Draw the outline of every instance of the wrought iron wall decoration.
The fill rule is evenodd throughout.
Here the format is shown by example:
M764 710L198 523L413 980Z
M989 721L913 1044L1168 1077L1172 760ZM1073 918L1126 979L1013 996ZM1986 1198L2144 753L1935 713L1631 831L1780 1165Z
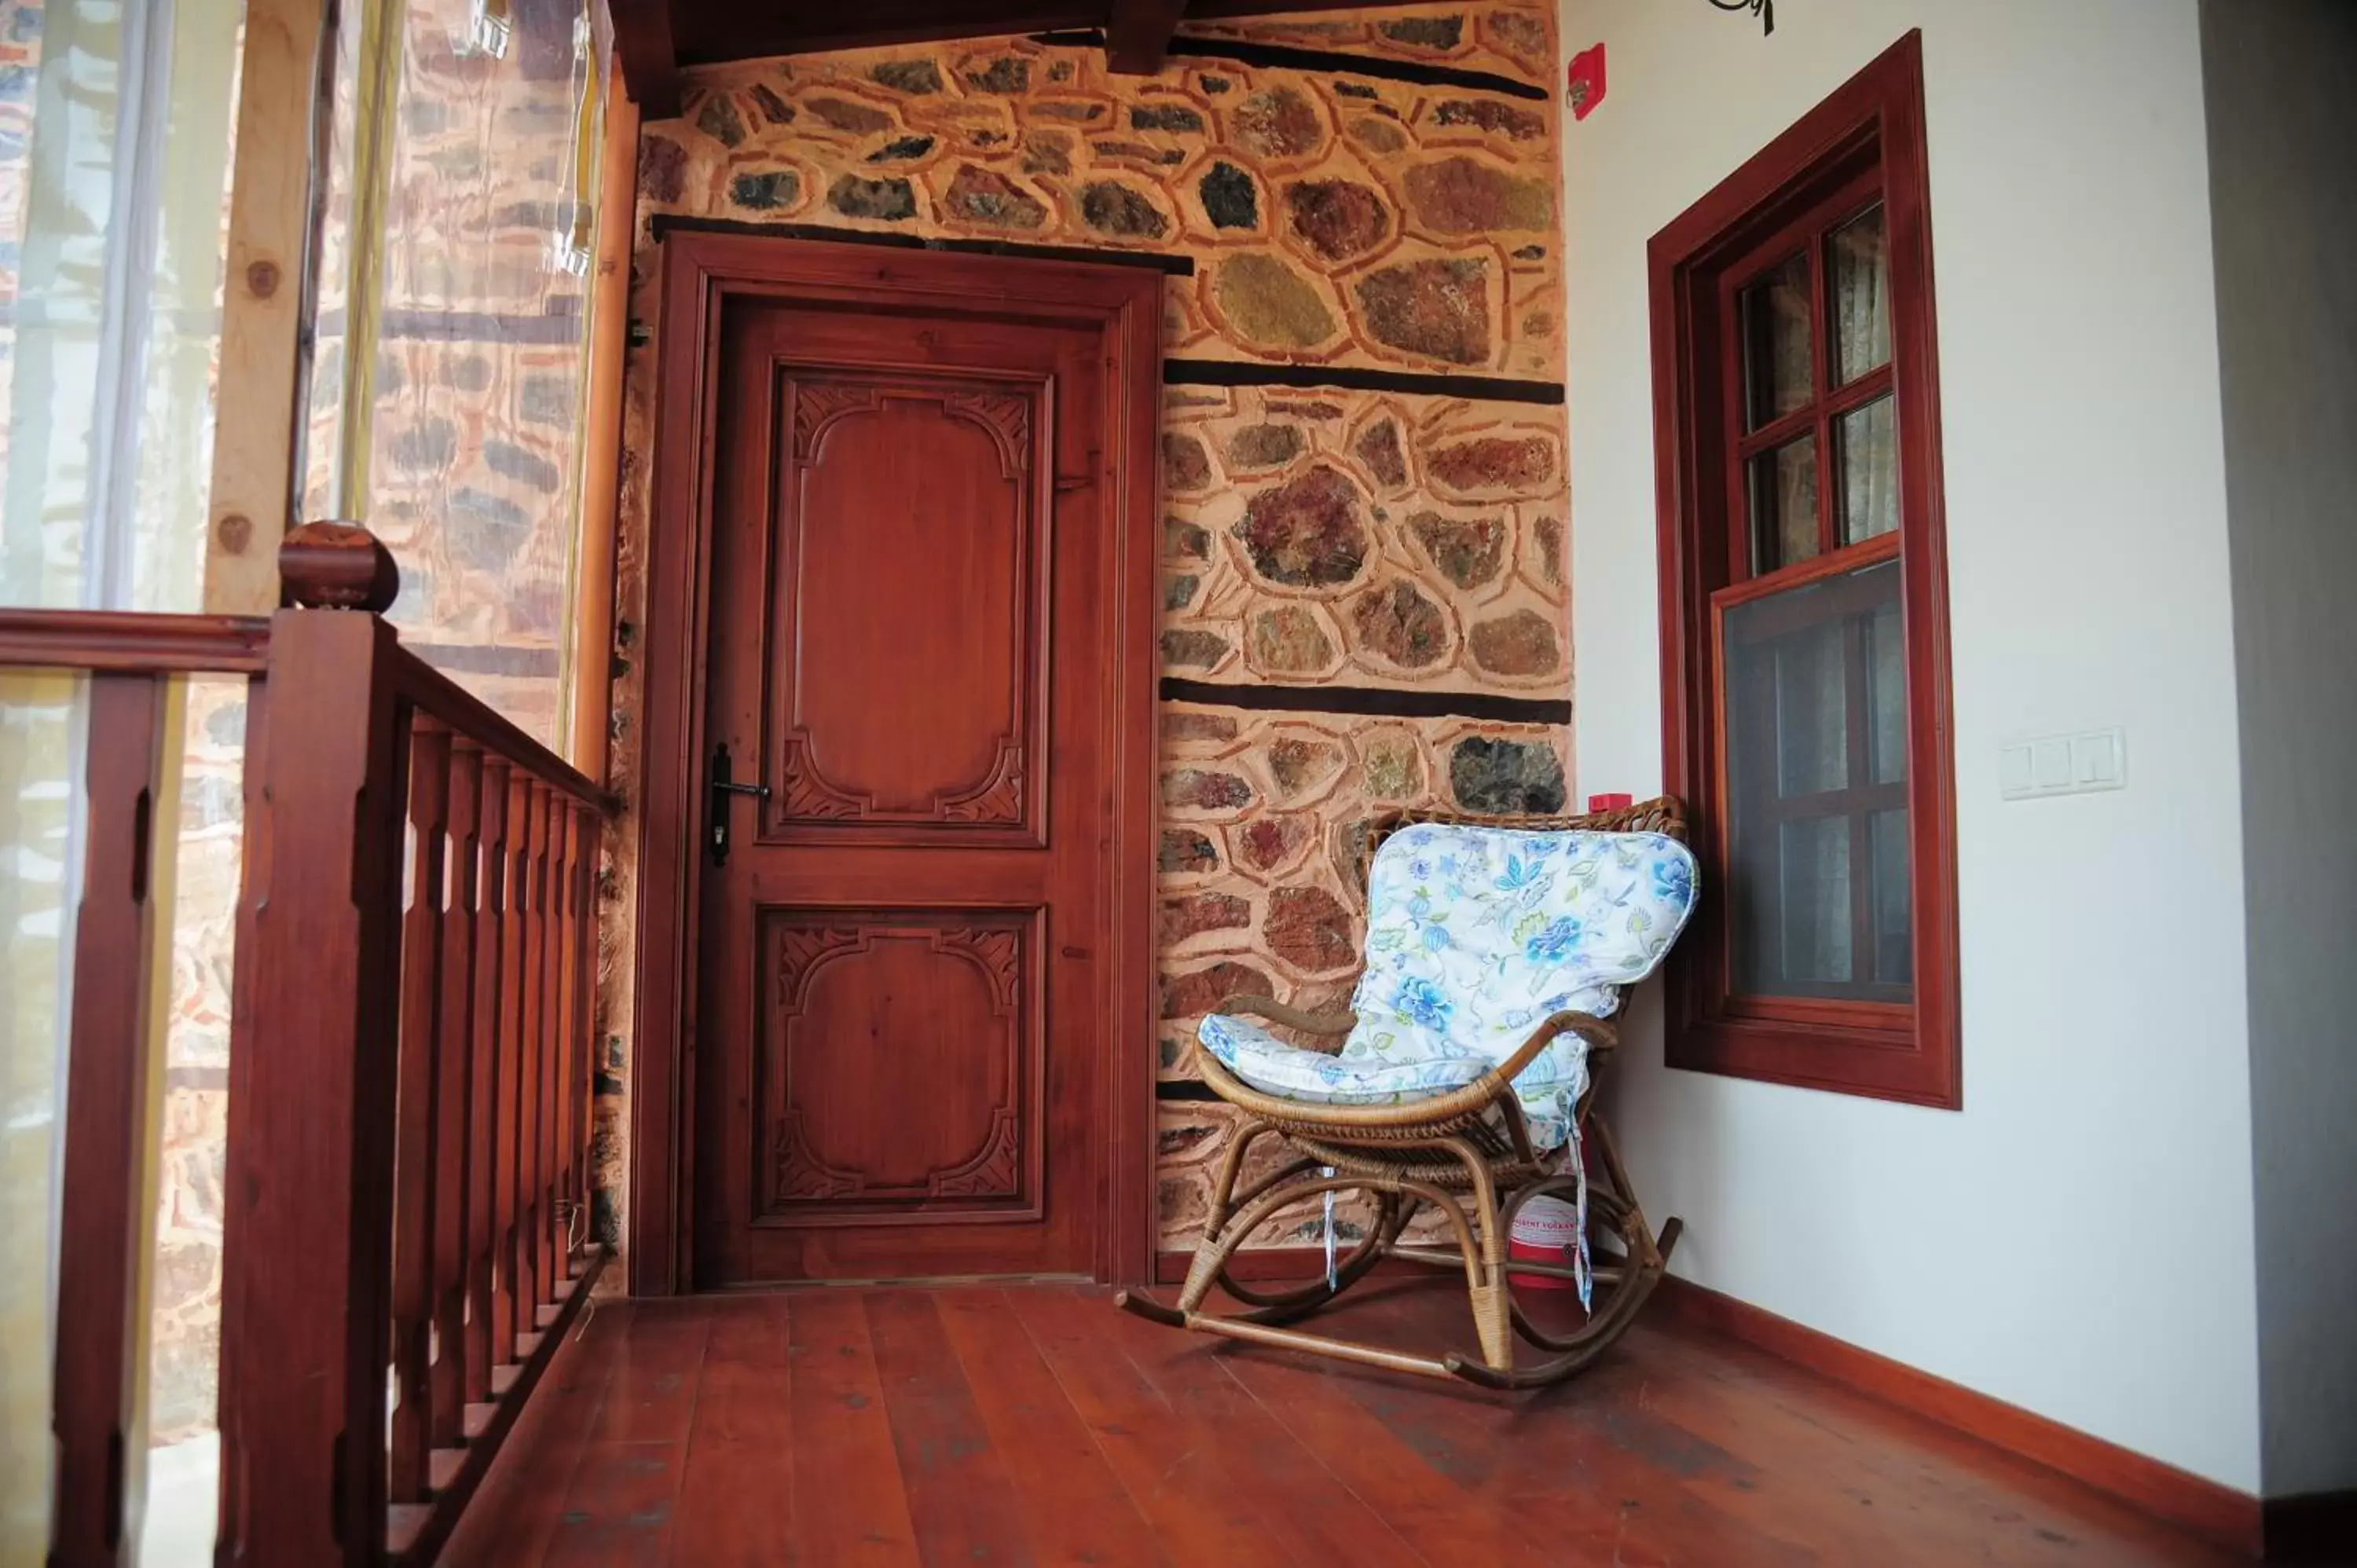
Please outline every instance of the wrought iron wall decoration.
M1763 20L1763 36L1772 35L1775 24L1774 17L1773 0L1709 0L1718 9L1729 12L1747 11Z

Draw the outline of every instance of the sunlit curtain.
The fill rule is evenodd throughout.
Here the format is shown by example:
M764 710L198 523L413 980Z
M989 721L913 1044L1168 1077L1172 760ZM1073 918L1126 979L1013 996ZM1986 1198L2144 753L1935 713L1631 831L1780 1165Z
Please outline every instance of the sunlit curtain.
M401 28L403 57L385 108L382 234L369 344L347 349L343 377L367 376L367 395L339 437L353 515L385 540L401 564L404 591L392 614L405 644L543 740L562 746L570 707L565 674L579 509L597 163L610 36L604 5L567 0L412 0ZM350 313L355 332L370 312Z
M239 0L0 0L0 604L157 610L199 607L218 357L222 251L242 6Z
M222 261L242 6L240 0L0 0L0 605L160 611L200 608L220 338ZM70 966L84 826L79 789L82 708L77 683L63 675L0 675L0 1562L38 1561L46 1551L51 1472L49 1395ZM127 1456L131 1514L139 1517L143 1444Z

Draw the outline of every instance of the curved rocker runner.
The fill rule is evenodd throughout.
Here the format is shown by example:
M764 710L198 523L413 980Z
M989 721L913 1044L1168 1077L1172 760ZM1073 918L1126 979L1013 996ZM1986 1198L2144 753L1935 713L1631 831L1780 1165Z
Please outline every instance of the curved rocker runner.
M1618 1044L1612 1023L1629 988L1656 969L1692 912L1696 880L1679 804L1666 797L1609 812L1489 820L1438 812L1396 812L1372 824L1366 854L1368 940L1351 1013L1318 1015L1259 996L1233 996L1200 1026L1202 1081L1244 1114L1217 1175L1205 1230L1174 1308L1140 1291L1117 1295L1121 1308L1161 1324L1506 1390L1554 1384L1587 1367L1625 1330L1663 1273L1682 1222L1650 1228L1605 1119L1594 1110L1595 1068ZM1329 1305L1385 1259L1464 1271L1479 1348L1428 1357L1286 1327ZM1365 1233L1326 1277L1291 1289L1254 1286L1233 1276L1232 1257L1266 1219L1303 1201L1352 1190L1370 1194L1375 1211ZM1598 1253L1591 1272L1586 1243L1561 1265L1507 1258L1513 1219L1540 1196L1580 1205ZM1508 1272L1577 1281L1589 1310L1577 1329L1557 1333L1533 1320L1507 1288ZM1454 1245L1420 1247L1402 1240L1410 1222L1429 1207ZM1311 1050L1276 1037L1267 1024L1341 1044ZM1280 1152L1275 1166L1247 1177L1254 1149L1272 1137ZM1214 1283L1244 1307L1232 1315L1202 1310ZM1540 1354L1518 1364L1516 1336Z

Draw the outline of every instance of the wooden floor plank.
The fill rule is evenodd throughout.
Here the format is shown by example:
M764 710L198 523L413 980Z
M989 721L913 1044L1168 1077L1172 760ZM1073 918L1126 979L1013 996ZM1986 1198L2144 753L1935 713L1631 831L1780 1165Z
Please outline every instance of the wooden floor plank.
M1350 1397L1481 1501L1536 1533L1567 1563L1668 1563L1684 1552L1694 1561L1740 1563L1750 1568L1802 1568L1818 1557L1715 1508L1707 1480L1738 1490L1745 1477L1739 1463L1703 1437L1662 1421L1634 1395L1646 1372L1625 1358L1609 1358L1577 1379L1551 1389L1508 1396L1386 1373L1342 1380ZM1470 1323L1463 1289L1453 1281L1437 1279L1389 1287L1335 1317L1338 1332L1351 1333L1353 1319L1378 1310L1390 1318L1394 1336L1433 1342Z
M619 1348L604 1403L590 1435L591 1442L686 1442L691 1425L696 1384L706 1341L711 1307L707 1301L694 1299L637 1303L630 1330Z
M1380 1498L1385 1519L1401 1536L1436 1565L1463 1561L1512 1568L1556 1568L1566 1558L1429 1464L1425 1455L1351 1398L1349 1381L1365 1370L1290 1355L1238 1349L1220 1354L1221 1367L1360 1497ZM1470 1393L1438 1385L1429 1391L1434 1398L1462 1398Z
M669 1555L673 1512L684 1467L685 1443L599 1441L585 1446L566 1496L565 1507L542 1561L544 1568L662 1568Z
M559 1350L509 1434L499 1456L436 1560L440 1568L508 1568L539 1563L557 1526L578 1460L600 1410L631 1324L633 1306L626 1301L592 1303L567 1344Z
M1043 1564L1163 1564L1170 1562L1010 1307L998 1294L959 1290L937 1296L937 1308L991 1439L1003 1456L1017 1498L1027 1516L1038 1561Z
M1252 1504L1295 1558L1307 1563L1348 1563L1358 1568L1431 1568L1431 1560L1409 1544L1374 1507L1248 1393L1222 1365L1234 1352L1206 1337L1177 1334L1099 1303L1104 1328L1178 1412L1187 1435L1215 1454L1232 1491Z
M2222 1568L2231 1558L2117 1500L1703 1328L1642 1322L1587 1374L1556 1390L1515 1396L1175 1332L1116 1314L1105 1292L1063 1286L837 1290L602 1305L554 1361L441 1560L443 1568L576 1568L667 1563L674 1568L1008 1563L1343 1568L1797 1567L1807 1564ZM1329 1326L1404 1348L1426 1347L1464 1328L1461 1294L1407 1282L1372 1282Z
M671 1561L675 1568L783 1568L791 1562L793 1423L788 1348L788 1301L781 1295L745 1295L713 1302L687 1448L686 1465L673 1531Z
M1218 1564L1230 1568L1295 1562L1272 1535L1268 1520L1229 1486L1215 1455L1185 1434L1171 1405L1112 1341L1103 1294L1049 1287L1011 1289L1004 1294L1133 1501L1154 1527L1168 1553L1181 1564Z
M920 1554L927 1563L1007 1564L1028 1568L1037 1561L1008 1472L990 1438L930 1293L910 1291L872 1293L864 1299L878 1375Z
M920 1563L860 1291L825 1289L799 1292L788 1297L791 1417L796 1433L806 1437L793 1445L792 1562L815 1565L862 1564L876 1568Z
M1664 1418L1700 1432L1749 1464L1756 1481L1743 1498L1720 1497L1717 1506L1786 1536L1818 1542L1828 1551L1862 1559L1912 1552L1935 1561L1961 1561L1985 1551L2010 1565L2074 1564L2078 1568L2220 1567L2237 1559L2053 1473L2016 1460L1988 1466L1986 1445L1730 1341L1703 1340L1646 1326L1633 1331L1629 1343L1633 1365L1675 1364L1681 1375L1648 1382L1647 1403Z

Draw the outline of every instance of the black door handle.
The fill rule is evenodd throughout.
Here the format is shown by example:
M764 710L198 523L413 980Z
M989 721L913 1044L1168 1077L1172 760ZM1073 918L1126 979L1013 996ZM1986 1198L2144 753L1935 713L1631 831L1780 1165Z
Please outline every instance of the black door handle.
M770 791L765 784L734 781L729 747L724 743L716 746L710 766L708 780L708 811L711 857L714 865L726 865L730 837L729 807L732 795L766 799Z

